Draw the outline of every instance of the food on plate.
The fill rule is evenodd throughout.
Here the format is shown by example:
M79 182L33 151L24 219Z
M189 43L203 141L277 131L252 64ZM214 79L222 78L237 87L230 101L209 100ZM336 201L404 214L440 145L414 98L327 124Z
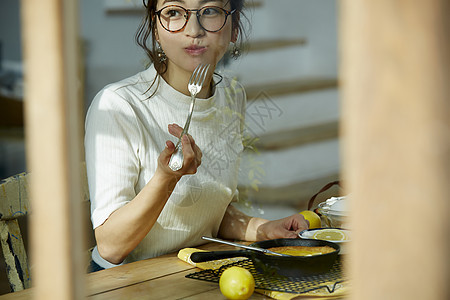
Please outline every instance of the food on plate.
M299 214L303 215L305 219L309 221L309 229L311 229L320 228L322 224L321 223L321 218L315 212L308 210L306 210L299 213Z
M317 231L312 237L314 239L330 241L334 242L339 241L343 241L348 240L348 237L345 231L338 229L331 228L329 229L325 229Z
M247 299L253 294L255 286L255 282L253 276L247 269L236 266L228 268L221 274L219 281L219 285L221 293L228 299Z
M337 250L329 246L284 246L282 247L274 247L267 249L278 253L291 255L294 256L308 256L324 254L329 253L336 251Z

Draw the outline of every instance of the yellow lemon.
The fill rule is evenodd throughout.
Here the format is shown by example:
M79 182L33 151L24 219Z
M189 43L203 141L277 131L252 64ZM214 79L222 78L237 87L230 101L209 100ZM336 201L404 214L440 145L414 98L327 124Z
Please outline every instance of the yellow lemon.
M309 221L309 229L321 228L321 218L315 212L308 210L306 210L299 213L304 216L305 219Z
M219 281L219 285L221 293L228 299L247 299L253 294L255 286L255 282L252 274L246 269L241 267L234 266L225 270L221 275Z
M324 229L316 232L313 236L314 239L324 240L331 241L344 241L348 239L346 233L341 230L337 229Z

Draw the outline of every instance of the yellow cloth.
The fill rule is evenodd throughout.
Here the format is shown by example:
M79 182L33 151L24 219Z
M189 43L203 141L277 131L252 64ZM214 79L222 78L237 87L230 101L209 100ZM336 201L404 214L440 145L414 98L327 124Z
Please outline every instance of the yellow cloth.
M178 258L186 262L203 270L208 269L214 269L212 270L219 269L221 266L242 260L247 259L245 258L239 258L241 257L217 260L199 263L192 262L190 258L190 255L195 252L205 252L205 250L198 249L194 248L184 248L179 251L177 257L178 255Z
M298 299L312 299L316 300L323 299L339 299L343 297L348 292L348 288L347 283L343 283L337 284L335 289L333 293L329 293L326 287L309 292L300 294L289 293L274 291L265 290L259 289L255 289L255 292L268 296L275 299L283 300L287 300L295 298ZM204 251L204 250L193 248L184 248L179 251L177 255L179 259L199 268L204 270L207 269L218 269L222 266L241 260L248 258L231 258L199 263L191 262L190 255L195 252ZM334 283L330 283L330 288L331 288Z

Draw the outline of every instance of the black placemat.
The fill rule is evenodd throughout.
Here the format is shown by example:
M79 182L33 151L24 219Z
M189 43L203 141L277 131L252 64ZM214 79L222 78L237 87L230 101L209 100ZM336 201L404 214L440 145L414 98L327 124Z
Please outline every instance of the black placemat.
M256 270L251 260L247 259L225 265L215 270L208 269L186 275L186 278L196 279L218 283L221 275L224 270L232 266L237 266L245 268L251 272L255 280L255 288L274 291L292 293L303 293L322 288L327 288L329 293L333 293L337 285L345 281L343 277L341 260L338 258L332 267L329 272L317 275L296 278L270 274L270 275L261 273Z

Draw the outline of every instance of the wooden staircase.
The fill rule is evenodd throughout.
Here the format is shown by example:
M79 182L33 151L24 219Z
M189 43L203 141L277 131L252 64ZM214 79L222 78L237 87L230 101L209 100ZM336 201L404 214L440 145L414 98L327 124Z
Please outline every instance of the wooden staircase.
M307 71L305 59L314 48L309 36L278 37L275 35L266 37L261 33L258 38L252 40L244 47L246 54L236 62L230 61L229 70L237 70L233 74L245 86L248 102L246 116L246 138L250 145L244 152L239 178L240 207L265 207L271 209L291 208L292 212L306 209L308 200L325 184L339 179L340 170L339 149L339 98L337 74L319 74ZM253 19L258 18L258 13L266 8L266 1L260 1L259 5L255 7ZM328 197L339 193L338 188L333 188L323 196ZM294 54L297 59L290 59ZM327 198L316 200L323 201Z
M276 203L291 206L300 209L306 209L306 204L310 197L318 191L326 183L339 179L340 166L339 159L339 135L338 93L336 88L325 89L287 95L282 97L251 101L247 107L246 124L246 130L247 138L250 142L250 147L244 152L239 180L241 193L245 193L250 201L261 203ZM260 107L256 107L261 102L266 102ZM273 113L270 117L269 110Z

